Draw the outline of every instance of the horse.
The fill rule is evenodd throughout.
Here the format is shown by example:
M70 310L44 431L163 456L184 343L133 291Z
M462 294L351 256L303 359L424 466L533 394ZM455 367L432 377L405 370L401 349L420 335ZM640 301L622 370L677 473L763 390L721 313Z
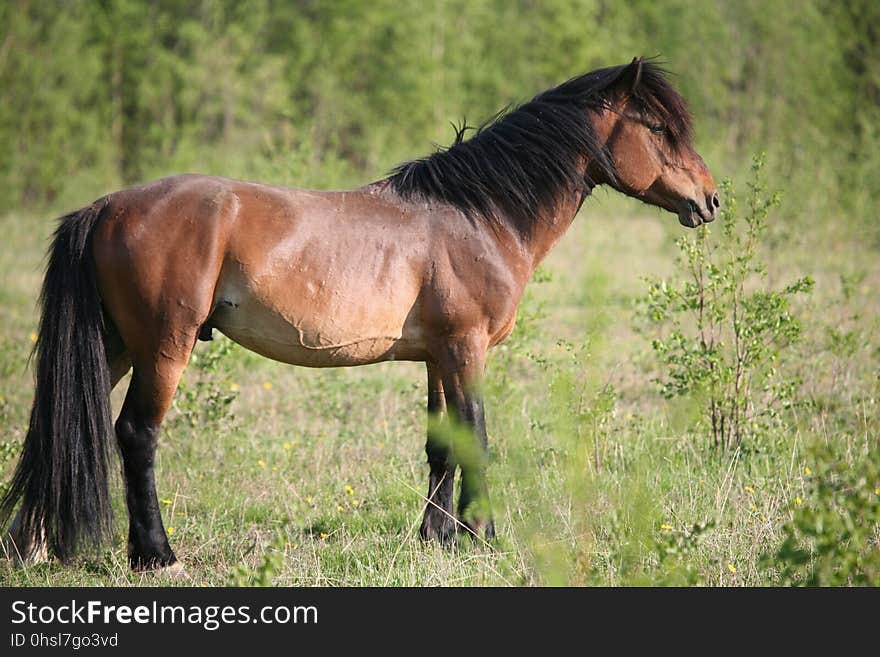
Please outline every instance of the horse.
M428 430L428 494L419 534L424 540L448 543L465 533L490 541L495 535L486 476L487 433L480 384L488 351L512 333L520 300L532 273L565 232L591 192L601 184L677 215L681 225L692 228L714 219L721 204L711 173L692 145L692 120L685 102L659 64L636 57L631 63L599 69L570 79L475 127L458 126L452 145L395 167L386 178L349 191L311 191L202 175L179 175L118 191L61 218L51 245L42 290L33 406L20 458L0 507L4 524L21 501L6 538L21 559L47 554L66 562L84 547L100 546L111 534L112 518L108 478L114 444L120 453L129 521L128 560L133 571L183 571L162 524L153 467L160 427L197 340L218 331L249 350L284 363L312 367L358 366L396 359L426 363ZM110 392L131 369L130 384L115 425L111 418ZM441 435L444 422L464 427L468 441L461 449ZM461 469L457 516L453 511L454 479Z

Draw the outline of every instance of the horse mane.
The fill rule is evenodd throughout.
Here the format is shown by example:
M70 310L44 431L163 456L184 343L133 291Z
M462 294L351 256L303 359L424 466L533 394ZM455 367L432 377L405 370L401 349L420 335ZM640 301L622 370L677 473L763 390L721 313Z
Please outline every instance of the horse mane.
M526 233L543 212L554 211L566 190L587 192L596 184L581 171L584 158L593 163L604 179L612 183L616 180L614 165L609 152L599 140L586 111L608 109L629 64L596 70L571 79L536 96L530 101L511 109L503 109L476 129L464 124L455 127L454 143L427 156L398 165L387 180L401 198L444 202L457 208L469 217L497 221L499 213L510 216L521 233ZM670 144L676 149L690 142L691 120L684 100L671 85L663 68L651 61L643 61L640 74L631 94L627 112L664 124ZM471 139L464 139L468 129L475 131Z

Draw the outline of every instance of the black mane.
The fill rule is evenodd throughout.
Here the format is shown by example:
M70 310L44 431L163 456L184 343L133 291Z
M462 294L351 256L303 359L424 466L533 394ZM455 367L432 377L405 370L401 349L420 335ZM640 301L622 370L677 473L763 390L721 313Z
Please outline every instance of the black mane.
M454 206L470 217L482 217L492 222L501 212L513 219L521 232L527 232L543 211L554 210L565 191L586 192L595 184L580 172L584 158L591 161L606 181L614 182L616 178L613 164L606 148L599 141L585 110L607 108L629 64L597 70L569 80L536 96L532 100L509 111L503 110L479 127L470 139L464 140L468 125L457 126L455 140L450 146L425 157L401 164L394 169L389 179L392 188L403 198L440 201ZM638 115L665 125L668 138L675 148L690 142L691 123L685 102L669 83L664 70L653 62L642 62L640 74L627 107L627 114Z

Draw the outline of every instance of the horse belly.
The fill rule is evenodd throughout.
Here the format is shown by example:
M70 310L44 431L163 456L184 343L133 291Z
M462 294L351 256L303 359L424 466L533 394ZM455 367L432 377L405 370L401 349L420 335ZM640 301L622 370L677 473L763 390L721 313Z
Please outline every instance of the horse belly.
M333 367L362 365L389 360L425 360L426 356L421 330L415 317L417 313L388 310L393 304L371 303L364 301L323 309L310 304L290 304L283 308L265 303L254 296L242 295L237 298L220 298L210 324L232 340L257 353L281 362L310 367Z

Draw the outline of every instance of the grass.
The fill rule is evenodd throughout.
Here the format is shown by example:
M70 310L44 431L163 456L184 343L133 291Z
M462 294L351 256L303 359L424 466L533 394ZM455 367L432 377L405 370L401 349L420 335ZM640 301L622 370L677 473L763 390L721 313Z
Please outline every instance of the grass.
M770 585L781 583L778 566L761 556L774 553L796 508L809 504L810 445L836 444L852 466L878 447L880 350L877 316L880 261L869 245L814 243L806 235L788 239L778 226L764 253L772 282L810 273L817 281L814 295L798 308L808 333L794 358L780 365L803 380L803 401L786 420L785 429L732 454L718 455L697 425L697 400L666 401L657 392L649 339L633 330L633 299L645 291L642 275L669 275L675 259L673 237L682 230L671 216L648 213L642 207L601 195L587 206L529 288L515 336L491 354L486 392L491 452L490 480L499 538L492 548L465 542L451 550L421 543L417 535L426 491L424 366L394 362L355 369L311 370L273 363L220 339L199 346L161 437L157 467L158 493L173 547L198 584L349 585L614 585L651 584ZM11 470L13 446L22 440L32 392L27 360L35 324L34 305L41 278L41 259L51 222L11 214L0 220L6 245L0 254L0 418L6 473ZM173 584L128 570L125 555L126 520L118 481L116 540L100 555L86 556L68 566L51 563L22 568L0 563L0 586ZM113 393L118 410L126 382Z

